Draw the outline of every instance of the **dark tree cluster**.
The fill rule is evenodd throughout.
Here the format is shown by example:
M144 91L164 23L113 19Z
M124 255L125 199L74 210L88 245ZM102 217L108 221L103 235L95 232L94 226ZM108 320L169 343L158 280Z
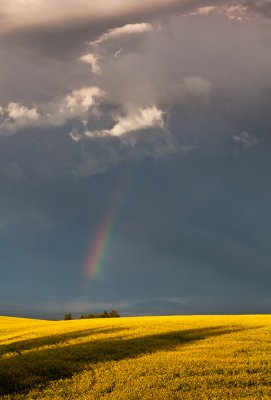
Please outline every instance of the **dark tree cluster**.
M95 313L86 314L82 314L80 317L80 319L84 319L99 318L113 318L120 317L119 313L115 310L111 310L109 313L106 309L103 313L99 313L95 314ZM72 320L73 318L71 313L66 313L64 316L64 320Z
M88 314L84 314L80 316L80 319L99 318L113 318L120 317L120 316L116 310L111 310L109 313L106 309L103 313L93 314L95 313Z

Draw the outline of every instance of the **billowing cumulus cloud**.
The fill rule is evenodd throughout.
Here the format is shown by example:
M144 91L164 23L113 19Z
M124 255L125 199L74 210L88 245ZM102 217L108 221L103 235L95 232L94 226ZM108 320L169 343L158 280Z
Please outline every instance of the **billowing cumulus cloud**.
M116 123L111 129L94 132L87 131L85 134L90 137L97 135L121 136L129 132L144 130L150 128L156 127L160 128L164 128L164 120L163 111L154 106L150 106L152 107L140 108L137 110L131 110L128 114L124 116L120 115L115 117Z
M50 103L40 104L38 105L39 111L36 106L34 107L28 107L24 105L13 102L9 103L6 107L2 107L2 118L0 118L0 134L11 133L16 133L16 131L23 128L32 126L37 127L54 126L63 125L68 121L74 118L76 118L83 122L89 118L89 111L95 113L95 108L98 104L99 98L103 97L105 94L99 87L83 87L72 92L61 98L57 99Z
M101 72L101 68L99 64L99 62L100 56L96 54L91 53L87 53L79 58L80 61L89 65L90 65L92 72L96 74L100 74Z
M102 91L99 87L95 86L88 87L83 87L79 89L74 90L63 97L55 100L50 103L45 104L41 104L42 117L39 121L41 125L64 125L68 121L72 119L77 119L80 121L87 121L91 114L95 114L100 101L105 95L104 91Z
M95 97L97 97L101 96L101 90L97 87L90 87L88 88L84 88L77 90L75 90L70 94L65 97L65 102L67 103L67 107L71 114L81 113L81 111L87 111L95 102Z
M195 10L196 11L192 11L186 15L190 16L205 15L207 15L214 11L215 9L216 11L216 7L212 6L207 6L205 7L200 7Z
M51 30L42 24L68 26L75 3L69 0L63 10L57 2L31 1L18 2L10 0L9 5L1 5L1 11L4 21L9 21L9 35L3 23L2 30L3 35L4 69L8 75L9 56L15 72L18 60L22 62L16 85L11 90L3 84L0 124L1 133L15 133L28 127L62 127L75 144L86 138L113 136L117 138L131 132L143 132L142 139L147 131L157 127L162 132L172 131L172 126L176 113L182 114L182 122L191 117L190 126L185 126L185 132L194 130L193 126L199 117L202 124L210 124L211 120L225 119L230 127L229 137L238 138L241 132L249 132L250 127L240 121L234 110L243 111L247 107L244 87L251 99L255 93L260 94L269 78L269 64L271 60L260 40L267 40L259 22L255 25L245 18L250 9L249 2L223 1L158 1L132 2L117 5L107 1L106 6L98 5L94 11L93 4L82 0L77 3L76 11L72 20L81 22L73 28L81 42L77 52L68 38L63 38L64 49L69 46L69 54L64 50L57 55L41 55L31 44L32 38L27 34L25 39L31 47L21 53L19 60L13 41L10 54L5 52L7 36L16 37L16 32L24 26L24 32L34 29L43 31L42 36L31 34L40 41L40 48L46 45L41 37ZM89 37L88 32L80 30L85 18L90 19L95 17L100 21ZM37 90L30 93L24 85L29 68ZM177 148L195 148L195 141L185 139L185 143L178 143ZM251 78L255 70L259 75L258 85ZM221 28L214 34L217 19ZM167 20L156 19L158 13L161 17L167 15ZM247 49L246 57L240 51L241 47ZM205 36L205 41L201 44L197 38ZM115 19L118 10L122 10L119 19ZM135 17L131 23L130 17L136 9ZM47 44L51 49L54 44L51 40ZM225 70L225 66L231 57L232 61ZM35 62L28 63L30 55ZM10 86L15 79L9 79ZM237 24L242 21L247 23Z
M164 126L163 112L154 106L151 107L141 108L135 112L133 112L129 115L124 117L119 117L117 123L109 132L114 136L118 136L131 131L143 130L150 127L159 127L163 128Z
M23 127L34 124L39 120L39 114L36 107L28 107L18 103L14 102L10 102L6 107L1 107L0 114L0 133L11 130L14 131Z
M148 32L155 30L155 26L154 28L150 23L136 23L134 24L127 24L123 26L112 29L98 37L95 41L88 43L91 45L97 46L109 40L112 40L117 39L123 36L136 34Z
M18 133L29 128L39 130L58 128L64 132L80 154L77 158L79 166L69 166L73 170L103 171L133 154L156 158L158 148L163 140L167 143L167 151L184 153L186 149L198 149L198 135L201 129L206 132L225 131L232 142L241 149L247 149L245 137L238 139L241 132L255 132L258 119L247 122L245 115L253 116L258 106L246 100L258 97L263 103L268 100L267 88L270 75L271 57L267 47L262 44L268 40L265 29L258 17L253 17L248 6L243 3L232 1L189 1L157 2L157 10L152 1L123 4L116 20L117 6L99 6L94 10L89 2L80 1L72 22L79 21L72 28L79 46L75 46L68 34L64 35L73 7L73 1L67 2L67 9L61 11L57 2L28 2L29 14L42 10L39 17L27 25L28 17L25 13L23 3L11 2L11 9L2 6L3 19L12 21L9 32L2 30L3 74L0 78L0 83L3 88L1 93L0 134ZM45 39L46 35L54 31L53 26L60 26L63 33L57 53L51 52L57 40ZM85 25L80 14L84 8L85 21L97 16L98 25L94 25L92 32L80 29ZM100 150L104 155L98 159L92 146L83 155L83 147L93 142L99 136ZM115 137L113 157L108 156L108 149L112 144L107 137ZM22 21L16 20L18 11L22 11ZM48 18L48 29L41 24ZM131 10L137 10L131 21ZM178 132L176 132L176 117L178 121ZM256 73L259 80L253 79ZM144 150L144 142L148 150Z
M248 19L249 15L247 11L248 11L248 7L247 7L242 4L238 4L234 5L228 5L222 6L224 5L200 7L193 11L188 13L187 16L207 16L211 14L219 16L226 16L229 20L233 20L237 22L242 22L247 19Z
M9 103L6 109L9 118L15 120L15 121L26 120L37 120L39 116L38 115L37 110L35 107L31 108L28 108L20 104L11 102L12 103Z

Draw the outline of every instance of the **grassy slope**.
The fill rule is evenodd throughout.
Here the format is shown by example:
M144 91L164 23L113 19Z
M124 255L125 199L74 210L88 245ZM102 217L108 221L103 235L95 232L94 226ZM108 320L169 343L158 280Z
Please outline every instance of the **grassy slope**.
M100 319L52 322L14 318L0 317L0 397L4 399L94 399L136 400L199 399L271 399L271 316L194 316L176 317L142 317L111 319Z

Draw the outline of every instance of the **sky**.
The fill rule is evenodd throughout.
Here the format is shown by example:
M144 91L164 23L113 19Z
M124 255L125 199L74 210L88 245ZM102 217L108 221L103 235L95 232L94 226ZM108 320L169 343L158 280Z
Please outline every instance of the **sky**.
M269 173L271 166L271 2L267 0L129 0L65 0L0 0L0 250L0 314L52 318L58 318L70 311L76 316L83 312L100 312L106 309L116 309L123 315L269 313L271 308L270 282L271 278L271 190Z

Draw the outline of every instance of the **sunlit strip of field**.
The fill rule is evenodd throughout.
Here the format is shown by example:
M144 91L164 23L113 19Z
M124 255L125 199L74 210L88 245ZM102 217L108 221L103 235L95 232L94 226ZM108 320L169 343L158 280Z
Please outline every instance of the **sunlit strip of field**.
M256 399L271 399L271 315L259 315L257 316L198 316L144 317L63 321L46 321L0 317L0 397L5 400L28 399L112 399L119 400L180 399L184 400L197 399Z

